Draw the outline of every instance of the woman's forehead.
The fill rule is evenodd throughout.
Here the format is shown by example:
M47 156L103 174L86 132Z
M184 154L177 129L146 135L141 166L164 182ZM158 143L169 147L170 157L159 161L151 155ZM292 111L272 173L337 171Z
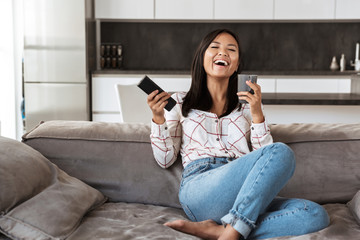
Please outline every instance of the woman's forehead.
M238 44L236 40L231 34L225 33L220 33L215 37L211 43L220 44L232 45L236 47L238 47Z

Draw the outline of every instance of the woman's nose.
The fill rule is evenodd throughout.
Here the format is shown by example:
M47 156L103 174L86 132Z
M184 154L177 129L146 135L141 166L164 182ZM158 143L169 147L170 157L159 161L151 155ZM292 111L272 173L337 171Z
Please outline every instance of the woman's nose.
M227 54L225 50L221 50L221 48L218 53L219 56L227 56Z

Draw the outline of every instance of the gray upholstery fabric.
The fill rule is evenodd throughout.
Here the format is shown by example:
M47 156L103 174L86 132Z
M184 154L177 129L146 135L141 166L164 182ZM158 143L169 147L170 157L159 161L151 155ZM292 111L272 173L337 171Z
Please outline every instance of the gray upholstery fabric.
M39 138L37 137L46 138L50 138L74 140L96 140L108 142L116 141L135 142L145 142L150 143L149 133L150 129L150 124L132 123L131 124L125 123L108 123L102 122L80 121L49 121L47 122L43 122L27 133L23 137L24 139Z
M136 204L140 203L160 205L174 207L180 207L177 197L182 168L180 161L169 169L164 170L158 166L153 158L149 137L150 129L149 124L132 124L52 121L41 124L22 138L25 143L41 152L50 160L68 173L79 178L98 189L110 198L114 203L107 203L91 211L85 218L82 223L68 238L72 240L77 239L197 239L191 236L177 232L162 225L166 221L186 217L180 209L150 205ZM274 140L286 143L295 151L297 166L294 176L280 194L285 197L297 197L310 199L321 203L332 202L340 202L347 203L360 188L360 158L357 153L360 148L360 124L291 124L289 125L272 125L271 129ZM331 223L329 227L318 232L301 236L273 238L273 240L290 239L294 240L351 239L358 239L360 235L360 227L350 210L358 209L358 196L348 204L329 204L323 205L330 215Z
M345 203L349 201L360 188L360 155L357 153L360 148L360 124L284 124L271 126L271 130L274 137L274 141L285 142L294 150L296 158L296 169L294 175L280 193L281 196L300 198L304 198L315 201L319 203Z
M38 150L54 163L69 174L83 181L99 190L113 202L127 202L151 204L181 208L178 198L178 192L182 169L180 161L167 170L160 169L153 157L149 136L150 130L150 125L144 124L105 123L83 122L50 121L42 124L33 131L23 137L25 143Z
M200 239L195 237L175 231L164 226L163 223L176 219L186 219L182 211L178 209L140 204L112 203L107 203L91 212L84 220L80 226L67 240L88 239L101 239L124 240L131 240L144 239L148 240L155 239L161 239L165 240L176 239L186 240L191 239ZM331 221L331 225L327 228L315 233L293 237L286 237L272 238L272 240L290 239L293 240L322 240L326 239L333 240L352 240L359 239L360 233L360 228L348 209L345 204L327 204L323 205L329 214Z
M0 204L1 208L0 223L0 232L1 232L13 239L63 239L73 232L78 226L84 215L90 210L102 204L106 199L99 191L70 176L49 161L37 151L22 143L6 138L0 137Z
M165 222L178 219L186 219L186 218L182 210L174 208L140 204L130 203L107 203L91 212L84 220L80 226L67 240L90 239L135 240L146 239L168 240L175 239L190 240L199 238L176 231L163 225Z
M80 179L98 189L113 201L134 202L176 207L180 208L177 195L181 176L182 167L179 160L170 169L164 170L158 167L153 157L149 136L150 132L150 124L106 123L58 121L51 121L39 125L36 129L24 136L24 142L38 150L54 163L71 175ZM294 150L297 164L295 174L285 188L280 192L280 196L306 198L320 203L341 202L346 204L360 188L360 158L356 151L360 148L360 124L282 124L270 126L275 141L287 143Z
M280 141L286 143L314 142L335 141L343 141L360 140L360 124L346 124L338 123L334 124L316 123L294 123L292 124L275 124L271 125L272 134L275 136L275 141Z
M52 170L46 159L38 152L26 145L0 136L0 212L7 212L14 207L39 193L51 184L51 172Z
M360 226L360 189L349 203L347 204L354 217L357 221Z
M113 203L107 203L90 212L84 219L81 225L69 236L68 240L89 239L133 240L142 239L152 240L150 239L164 240L177 239L181 240L200 239L195 237L184 234L163 226L163 223L176 219L186 219L183 212L180 209L139 204ZM343 204L328 204L323 205L329 214L331 222L329 227L318 232L300 236L292 237L283 237L273 238L270 240L322 240L326 239L331 240L349 240L358 239L360 234L360 227L352 216L347 207ZM9 239L0 235L1 240Z

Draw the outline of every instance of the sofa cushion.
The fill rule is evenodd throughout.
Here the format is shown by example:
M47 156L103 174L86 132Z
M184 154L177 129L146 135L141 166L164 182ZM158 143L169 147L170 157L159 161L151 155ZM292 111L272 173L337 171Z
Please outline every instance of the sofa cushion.
M1 137L0 138L0 185L1 183L0 192L0 212L7 212L17 205L38 194L51 184L52 179L50 177L52 169L50 167L48 163L40 153L25 145L15 141Z
M153 156L150 140L150 124L124 123L112 123L77 121L50 121L41 124L27 134L23 136L23 141L40 152L59 167L71 175L96 188L109 198L110 202L126 202L151 204L181 208L178 198L178 194L182 170L181 161L179 161L169 169L163 169L158 166Z
M360 148L360 124L333 124L314 123L310 124L280 124L271 126L271 131L275 141L283 142L289 145L295 153L296 161L296 169L294 175L280 193L281 196L299 198L304 198L315 201L319 203L345 203L349 201L359 189L360 183L360 156L358 152Z
M81 225L75 232L71 234L67 240L92 239L94 235L99 239L144 240L150 240L169 239L194 240L199 238L176 231L168 227L162 226L165 222L177 219L186 219L184 212L179 209L149 205L129 203L107 203L88 214ZM328 213L331 220L331 225L320 231L299 236L287 236L271 238L271 240L355 240L359 239L360 227L352 216L345 204L326 204L324 207Z
M288 144L295 143L317 142L338 141L345 141L360 140L360 124L354 124L338 123L334 124L316 123L294 123L292 124L274 124L270 125L271 127L272 133L275 137L276 141L280 141Z
M348 206L353 215L357 221L360 226L360 189L355 195L352 200L347 203Z
M182 240L200 240L200 238L177 231L163 225L166 222L178 219L187 219L185 213L180 209L168 207L131 203L106 203L93 211L87 215L81 225L71 234L67 240L83 240L94 239L93 235L98 239L138 240L173 240L177 239Z
M23 141L39 151L66 172L80 179L99 190L115 202L121 201L154 204L166 206L181 207L178 201L178 191L181 178L182 166L179 160L167 170L159 167L153 157L150 141L150 124L108 123L77 121L50 121L39 125L23 137ZM281 124L270 126L274 141L287 143L294 151L296 158L296 169L293 177L279 194L284 197L306 198L321 203L339 202L346 203L352 198L359 188L360 180L360 158L358 154L360 147L360 124Z
M70 176L46 159L42 154L28 146L20 142L2 137L0 137L0 214L0 231L11 238L18 239L62 239L72 233L79 224L83 217L89 210L94 208L103 203L106 199L100 192L77 179Z

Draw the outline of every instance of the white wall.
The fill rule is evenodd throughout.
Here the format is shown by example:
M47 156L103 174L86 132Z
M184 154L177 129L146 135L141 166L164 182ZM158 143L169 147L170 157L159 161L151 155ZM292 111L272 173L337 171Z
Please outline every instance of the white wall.
M16 130L16 137L19 141L24 132L24 131L20 107L22 99L22 63L24 44L24 32L23 27L24 29L23 13L24 9L23 2L25 0L13 0L13 8L14 30L14 68L15 72L14 76L15 86L15 98Z
M22 39L22 17L18 18L20 13L22 16L22 0L0 0L0 30L1 34L0 43L0 111L1 131L1 135L7 137L15 139L19 139L22 134L21 122L20 107L21 87L21 55L22 49L21 45Z

